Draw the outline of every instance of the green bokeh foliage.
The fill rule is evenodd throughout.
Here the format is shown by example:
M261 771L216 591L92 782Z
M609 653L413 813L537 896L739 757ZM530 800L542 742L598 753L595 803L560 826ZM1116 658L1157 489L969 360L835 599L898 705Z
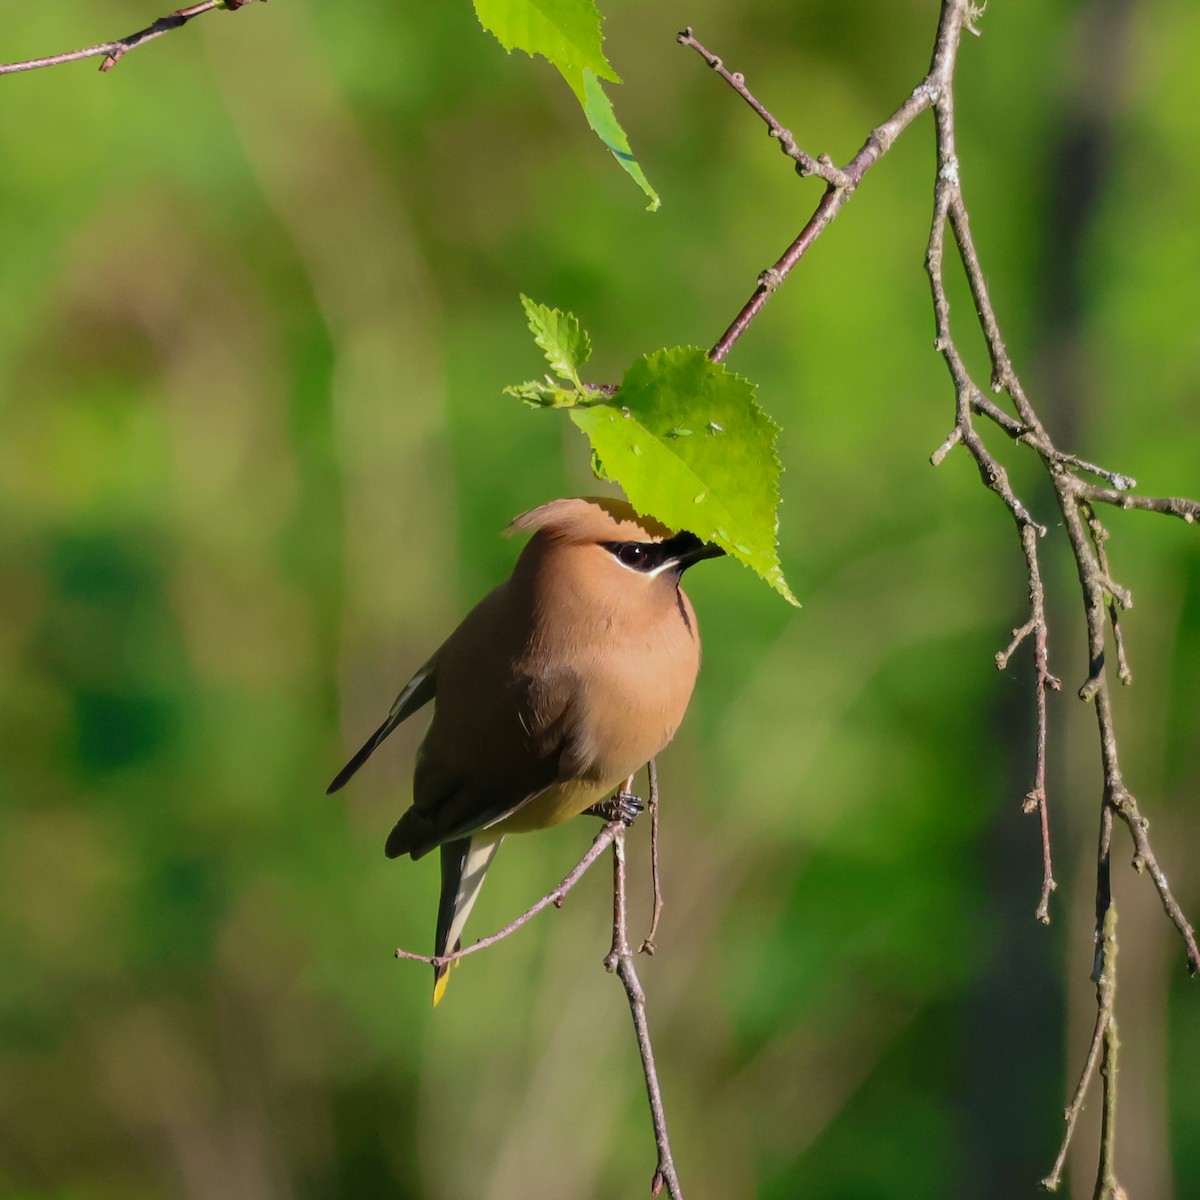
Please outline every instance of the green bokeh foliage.
M517 549L498 533L522 509L596 487L579 432L499 394L530 367L518 292L578 313L595 340L589 379L614 381L639 353L714 340L814 204L820 185L796 180L748 111L672 35L686 23L747 78L808 149L845 160L925 70L937 7L931 1L607 7L606 50L623 79L621 118L665 203L648 217L548 66L504 55L463 3L365 8L292 0L204 18L98 75L90 63L0 81L0 776L0 1194L35 1200L184 1197L602 1197L640 1194L654 1165L639 1074L620 990L605 975L607 879L597 871L559 912L459 969L446 1004L430 1013L427 974L389 951L429 945L437 867L384 861L381 840L405 803L417 729L402 731L343 798L322 788L459 613L506 572ZM663 758L666 913L657 956L643 967L678 1157L689 1196L837 1198L1030 1195L1055 1151L1061 1105L1088 1036L1089 878L1098 790L1091 715L1070 696L1083 671L1071 576L1054 536L1045 542L1055 615L1052 791L1061 883L1049 932L1032 921L1041 869L1034 822L1019 812L1031 762L1028 663L997 675L991 657L1023 619L1024 585L1011 523L962 455L927 466L953 417L920 265L931 200L932 135L926 121L901 139L731 356L783 430L782 564L804 607L796 613L733 563L704 563L687 577L705 641L705 666L686 727ZM1193 84L1200 17L1182 2L1156 0L1130 17L1124 83L1082 91L1120 106L1079 249L1084 296L1069 346L1056 339L1045 277L1068 232L1055 225L1053 156L1081 110L1064 98L1075 5L993 5L962 52L959 153L975 230L1015 359L1070 447L1170 494L1200 492ZM1138 599L1126 621L1137 684L1117 702L1128 777L1150 813L1171 880L1196 913L1200 555L1194 530L1138 514L1112 514L1114 569ZM1193 1072L1200 1008L1147 884L1123 869L1122 1031L1130 1194L1184 1196L1200 1173L1200 1106ZM582 822L505 846L472 923L485 932L556 882L589 838ZM13 10L0 57L30 56L135 29L158 10L67 1ZM1053 525L1035 476L1005 447L1015 482ZM1082 382L1070 406L1053 399L1065 366Z

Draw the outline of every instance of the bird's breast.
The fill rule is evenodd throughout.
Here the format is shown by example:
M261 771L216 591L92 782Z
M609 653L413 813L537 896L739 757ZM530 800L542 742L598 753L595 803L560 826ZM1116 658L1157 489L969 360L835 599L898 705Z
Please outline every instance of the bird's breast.
M570 662L578 694L575 705L577 713L580 772L600 782L602 790L619 782L660 752L674 735L685 715L698 674L700 654L694 619L686 623L677 613L668 613L667 618L640 626L613 620L597 620L573 646L564 649L563 658Z

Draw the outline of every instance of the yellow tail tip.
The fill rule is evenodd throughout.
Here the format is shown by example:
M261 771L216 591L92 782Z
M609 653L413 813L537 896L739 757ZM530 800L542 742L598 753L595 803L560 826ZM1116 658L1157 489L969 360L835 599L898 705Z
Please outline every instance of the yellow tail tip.
M436 978L433 993L433 1007L437 1007L441 1000L445 992L449 977L449 971L448 966L441 975Z

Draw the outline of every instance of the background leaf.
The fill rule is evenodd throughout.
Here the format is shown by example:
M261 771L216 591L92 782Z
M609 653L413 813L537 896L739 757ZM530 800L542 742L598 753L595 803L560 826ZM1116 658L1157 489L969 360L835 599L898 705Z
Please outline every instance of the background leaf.
M823 186L796 178L745 108L696 57L676 49L658 6L623 4L605 26L645 142L664 194L688 198L646 221L591 140L546 118L547 71L517 69L459 4L380 5L358 20L345 5L290 0L170 34L102 76L88 63L0 80L17 118L0 122L0 1087L0 1195L28 1200L175 1200L203 1196L527 1200L643 1195L653 1157L622 989L601 971L612 887L601 864L566 906L459 968L446 1004L431 1009L427 969L389 954L430 945L437 902L437 859L386 861L380 845L407 800L419 722L400 729L342 802L322 789L457 620L510 571L520 547L498 533L515 512L596 488L576 431L495 395L540 370L512 305L520 290L583 313L599 350L715 339ZM645 968L677 1162L688 1194L732 1200L1032 1199L1059 1146L1058 1109L1083 1048L1063 1027L1090 1018L1092 819L1094 714L1067 694L1052 695L1062 876L1051 929L1031 920L1041 871L1034 818L1020 815L1030 751L1029 658L999 674L989 663L1028 607L1014 531L965 453L927 465L954 416L920 263L932 183L928 120L902 137L737 348L735 362L779 423L787 496L780 557L806 607L798 613L733 564L703 564L687 578L704 642L704 667L685 722L663 758L662 870L670 889L658 954ZM1111 13L1136 40L1123 82L1088 66L1079 26L1113 6L997 4L962 50L960 142L971 212L1012 351L1079 451L1168 494L1195 492L1199 170L1176 169L1193 147L1200 5L1177 3ZM927 67L932 6L693 1L686 16L817 150L850 154ZM1170 839L1171 882L1197 896L1196 712L1200 711L1200 536L1184 524L1113 512L1113 568L1137 599L1126 621L1137 685L1120 696L1129 777ZM1126 1190L1145 1200L1194 1197L1200 1177L1200 1006L1153 894L1122 854L1125 1037L1143 1041L1121 1059ZM564 876L595 832L587 819L506 842L472 916L470 936L491 932ZM131 6L60 0L4 9L7 56L43 54L126 32ZM1115 117L1074 238L1051 235L1057 149L1087 121ZM1061 394L1061 347L1047 339L1057 253L1086 254L1087 296L1069 352L1094 368L1084 403ZM1088 675L1085 638L1064 626L1050 661L1075 686ZM1065 605L1078 587L1058 556L1046 562ZM1065 95L1068 79L1096 86L1098 107ZM618 383L627 361L587 368ZM636 875L647 831L628 840Z
M677 529L686 529L721 546L761 576L792 604L797 603L780 569L777 545L780 463L775 446L778 427L755 401L753 384L708 359L703 349L673 348L640 358L627 371L614 405L600 404L570 411L573 422L587 434L606 477L620 483L634 507Z

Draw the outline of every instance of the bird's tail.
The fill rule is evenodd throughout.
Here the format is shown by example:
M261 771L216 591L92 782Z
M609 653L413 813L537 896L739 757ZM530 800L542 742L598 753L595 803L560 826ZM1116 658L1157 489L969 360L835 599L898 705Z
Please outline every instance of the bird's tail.
M485 875L502 840L501 836L480 833L471 837L455 840L441 846L442 881L435 944L435 957L456 952L461 946L462 931L480 890ZM440 1002L448 981L449 963L434 966L435 979L433 997L434 1007Z

